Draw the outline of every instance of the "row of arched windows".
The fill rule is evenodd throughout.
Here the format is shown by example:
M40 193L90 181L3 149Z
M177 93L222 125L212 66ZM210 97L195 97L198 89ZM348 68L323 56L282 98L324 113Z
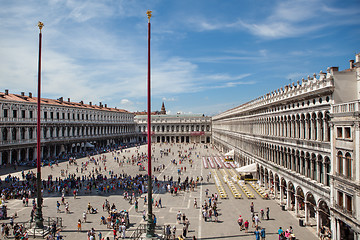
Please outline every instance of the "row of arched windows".
M170 125L158 125L156 126L152 126L152 131L155 132L180 132L199 131L210 131L210 125ZM140 133L141 132L145 132L147 131L147 127L145 126L141 127L141 126L138 127Z
M70 137L68 136L76 137L91 136L95 135L112 134L119 134L133 132L134 128L131 126L101 126L95 127L91 126L87 127L81 126L83 127L67 127L42 127L42 136L40 136L44 138L63 137ZM23 127L19 128L11 127L5 127L1 129L2 133L2 141L16 140L33 139L36 137L34 135L37 127ZM18 136L19 132L21 134Z
M352 170L353 172L352 163L353 165L353 160L350 153L348 152L344 153L346 154L344 156L342 151L338 151L337 156L337 165L336 174L342 176L344 176L349 179L352 179L353 175Z

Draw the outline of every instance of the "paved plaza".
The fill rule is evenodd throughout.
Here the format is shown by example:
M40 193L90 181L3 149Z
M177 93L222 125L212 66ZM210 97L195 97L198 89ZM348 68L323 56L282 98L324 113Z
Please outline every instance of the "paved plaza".
M182 182L187 176L192 177L203 176L203 181L194 191L182 192L176 196L155 187L153 196L155 201L161 197L163 208L152 208L156 216L158 225L170 224L172 226L176 225L178 237L182 232L182 225L176 222L176 214L179 210L186 215L190 222L188 239L195 235L197 239L255 239L254 230L251 225L250 203L254 202L255 210L260 216L260 209L270 208L270 220L261 220L260 226L266 229L266 239L278 239L277 231L280 226L285 230L292 226L297 239L316 239L315 229L308 227L300 227L298 220L292 212L282 211L277 201L273 200L264 200L252 189L256 199L247 199L242 191L242 199L235 199L227 185L221 180L229 198L218 200L219 222L205 222L201 213L201 206L206 198L204 190L209 189L209 194L217 192L213 176L208 183L206 177L212 169L205 169L202 162L202 157L218 155L218 151L199 144L154 144L152 167L157 167L164 163L165 169L159 172L152 172L159 180L163 181L164 177L173 176L175 181L180 177ZM111 230L100 224L100 217L108 214L101 209L106 198L111 204L115 203L117 209L124 209L129 212L131 226L127 231L126 236L129 237L134 229L145 221L142 218L142 211L147 209L147 205L144 205L143 197L148 194L143 194L139 200L139 211L136 212L134 206L124 199L119 190L116 194L98 193L94 191L90 194L85 194L83 189L75 200L71 194L64 199L70 204L70 213L66 215L64 206L60 206L61 212L57 213L56 202L61 200L61 193L44 194L43 216L48 217L63 217L63 227L60 233L67 239L87 239L87 231L93 228L104 236L113 239L113 234ZM102 173L110 177L108 171L113 170L115 174L126 173L134 176L139 173L147 175L147 171L139 171L138 165L126 164L120 167L111 153L106 153L107 166L107 172L102 168ZM16 212L18 216L14 222L21 222L30 220L31 203L28 207L24 207L21 200L9 200L6 204L8 208L8 217ZM42 178L47 179L48 175L52 174L54 179L61 176L61 170L67 171L68 174L76 173L76 166L64 162L52 168L48 166L42 168ZM82 232L77 232L77 221L82 218L83 213L86 209L89 202L100 211L96 214L87 214L87 222L82 224ZM179 160L178 151L189 152L189 148L193 148L191 158L193 162L192 167L188 161L175 165L170 160ZM132 156L142 152L147 154L147 145L136 148L130 148L115 156L120 158ZM249 232L240 231L237 222L239 215L250 222ZM160 149L171 149L170 155L160 157ZM79 170L78 175L88 175L95 165L91 162L88 171L81 174ZM77 159L78 166L87 161L87 158ZM177 170L182 167L187 169L179 175ZM198 207L194 208L194 198L198 199ZM21 178L21 172L11 173L18 176ZM4 180L6 175L2 175L0 179ZM221 179L220 170L216 170ZM0 222L9 222L9 220L1 220Z

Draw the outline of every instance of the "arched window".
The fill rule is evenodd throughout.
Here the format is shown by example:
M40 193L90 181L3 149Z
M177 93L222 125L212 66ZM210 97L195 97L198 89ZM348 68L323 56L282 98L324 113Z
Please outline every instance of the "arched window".
M30 127L29 130L28 134L29 132L29 139L33 139L33 128Z
M345 158L345 173L346 177L350 178L351 180L352 176L352 162L351 155L350 153L346 153Z
M343 174L343 155L341 151L339 151L337 155L338 164L337 165L338 168L337 169L339 174Z
M2 140L6 141L7 139L8 141L8 132L7 128L3 128L2 133Z

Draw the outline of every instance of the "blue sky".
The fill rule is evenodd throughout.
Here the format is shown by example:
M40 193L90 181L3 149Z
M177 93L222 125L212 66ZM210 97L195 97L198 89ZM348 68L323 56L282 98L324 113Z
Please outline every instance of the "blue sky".
M9 89L11 93L30 92L37 93L38 30L37 23L40 19L45 25L43 32L42 97L53 98L65 97L78 102L108 103L108 106L121 108L131 111L141 111L146 109L147 54L147 9L152 10L152 110L159 110L163 100L169 113L203 113L207 115L214 115L260 96L332 66L339 66L340 70L348 68L349 62L360 50L359 42L360 30L360 0L290 0L268 1L262 0L183 0L179 1L165 0L138 1L134 0L92 0L88 1L74 0L0 0L0 92Z

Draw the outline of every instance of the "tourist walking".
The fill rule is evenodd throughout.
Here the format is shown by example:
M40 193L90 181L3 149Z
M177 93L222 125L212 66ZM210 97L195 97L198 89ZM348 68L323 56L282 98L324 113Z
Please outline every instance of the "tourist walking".
M77 230L81 232L81 221L82 220L78 219L77 228Z
M261 240L265 240L266 233L265 232L265 228L262 228L260 233L261 237Z

